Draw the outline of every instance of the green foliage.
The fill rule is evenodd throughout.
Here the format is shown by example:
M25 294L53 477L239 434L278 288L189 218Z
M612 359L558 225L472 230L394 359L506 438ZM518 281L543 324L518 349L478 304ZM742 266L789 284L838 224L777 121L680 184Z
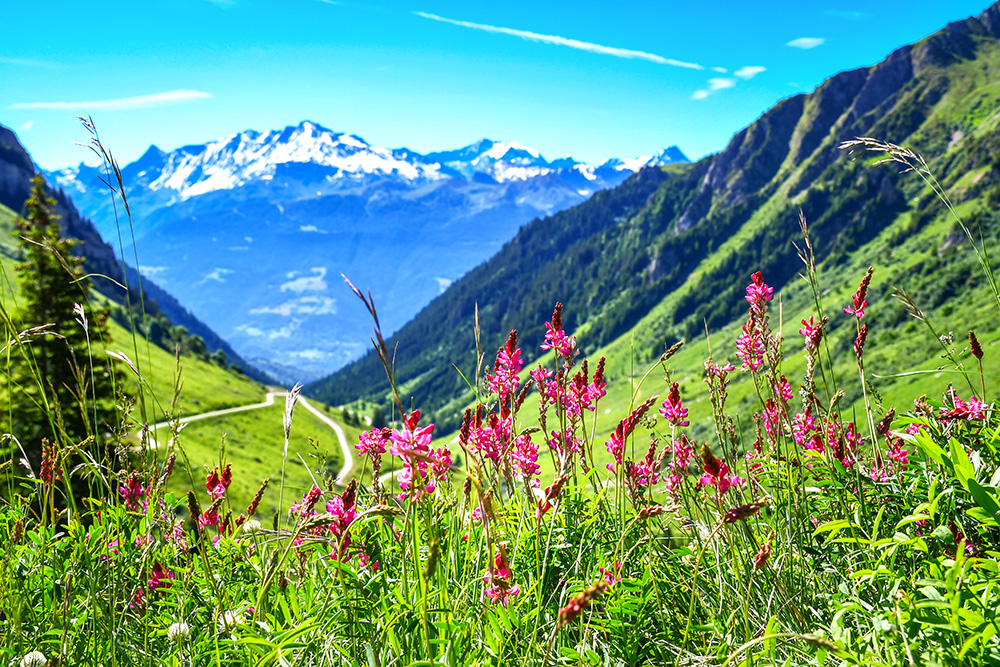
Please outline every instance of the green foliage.
M16 353L7 356L7 373L10 411L4 415L4 427L15 436L27 455L27 463L34 468L41 462L42 439L46 438L65 448L77 447L89 439L102 439L118 426L111 369L103 355L94 355L94 347L108 343L107 309L93 307L89 300L90 284L82 271L83 259L73 253L77 242L63 237L53 207L55 202L47 193L44 181L40 175L35 177L30 197L25 204L26 216L15 221L23 260L17 267L22 307L9 315L8 325L16 329L19 345Z

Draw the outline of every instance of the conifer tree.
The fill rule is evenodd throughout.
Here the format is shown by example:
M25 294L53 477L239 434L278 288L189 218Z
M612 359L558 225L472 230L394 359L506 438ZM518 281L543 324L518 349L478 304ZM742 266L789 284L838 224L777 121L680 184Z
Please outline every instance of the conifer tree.
M109 339L107 324L108 309L91 307L89 281L83 274L83 258L72 253L79 241L62 237L53 199L47 193L42 175L35 175L30 197L25 203L25 216L16 220L19 243L24 258L17 268L21 294L18 327L27 334L21 336L20 354L12 359L11 378L13 387L12 414L8 422L34 468L41 460L42 437L57 443L64 448L72 448L92 438L103 440L103 434L114 429L114 388L104 348Z

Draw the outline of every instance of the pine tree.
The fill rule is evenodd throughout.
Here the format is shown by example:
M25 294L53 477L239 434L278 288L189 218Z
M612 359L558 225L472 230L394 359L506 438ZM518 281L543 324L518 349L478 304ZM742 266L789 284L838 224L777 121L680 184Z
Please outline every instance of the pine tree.
M58 443L63 448L72 448L92 437L102 440L105 432L114 430L114 389L109 366L103 350L109 339L107 325L108 309L91 307L89 281L83 274L83 258L72 253L79 241L62 237L53 199L47 195L43 177L37 174L32 181L33 187L25 206L26 216L16 220L18 237L24 260L17 267L21 296L18 327L27 334L21 336L20 355L12 359L13 413L8 421L34 468L41 460L42 437Z

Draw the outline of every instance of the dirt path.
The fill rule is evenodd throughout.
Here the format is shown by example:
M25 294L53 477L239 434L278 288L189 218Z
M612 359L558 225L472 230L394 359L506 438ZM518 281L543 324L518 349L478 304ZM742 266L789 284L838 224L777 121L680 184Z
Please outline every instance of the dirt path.
M337 482L343 485L354 466L354 457L352 449L349 445L343 430L338 424L312 405L308 400L300 395L297 400L299 404L333 430L337 437L343 455L344 463L337 476ZM268 391L263 403L248 405L202 413L181 418L178 423L184 424L189 422L251 410L260 409L274 405L276 397L283 397L287 395L287 391ZM169 426L169 422L159 422L149 429L154 432Z

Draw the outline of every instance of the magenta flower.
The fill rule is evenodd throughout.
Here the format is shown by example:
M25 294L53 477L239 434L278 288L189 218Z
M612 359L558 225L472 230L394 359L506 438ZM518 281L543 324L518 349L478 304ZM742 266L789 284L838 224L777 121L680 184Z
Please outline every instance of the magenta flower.
M817 350L822 339L824 322L816 323L811 315L808 321L804 319L801 321L803 326L798 332L806 338L806 350L812 352Z
M855 315L860 321L864 316L864 310L868 305L866 298L867 292L872 276L873 268L869 267L857 290L852 296L852 303L853 307L844 307L845 314Z
M359 435L359 443L355 446L362 455L371 459L376 455L380 456L386 452L386 446L389 441L389 429L372 429Z
M505 344L498 349L493 375L486 374L487 385L491 392L499 396L502 402L508 402L517 392L519 382L518 375L523 367L523 361L520 357L521 351L517 346L517 331L512 329Z
M134 511L141 509L140 500L145 493L145 490L140 479L133 474L119 490L123 500L126 509Z
M574 355L575 347L576 343L575 338L568 336L562 328L561 315L562 307L562 303L557 303L554 309L551 322L546 322L545 326L547 330L545 336L545 343L540 346L540 349L545 350L551 349L555 350L557 356L570 357Z
M669 423L675 426L688 426L690 422L686 420L688 413L688 409L682 407L681 399L679 394L678 383L674 382L671 386L667 398L663 401L660 413L667 419Z
M758 271L751 275L751 283L747 286L745 299L750 305L750 310L762 316L766 308L766 302L773 300L773 288L765 284L762 278L762 274Z
M482 579L489 585L485 591L486 596L490 598L492 602L507 606L507 598L520 592L518 586L512 582L512 576L507 559L505 547L501 545L494 561L495 568Z
M765 348L760 334L756 331L752 319L743 326L741 335L738 337L736 345L737 349L736 356L743 360L743 367L752 371L758 371L763 365Z
M737 475L731 473L725 461L715 458L707 444L702 447L702 456L704 473L699 482L704 485L716 486L719 495L725 494L730 488L743 484L745 480Z
M168 588L172 585L172 581L175 577L174 573L168 569L164 569L158 562L154 562L150 576L147 583L150 591Z
M965 402L956 395L954 398L955 408L951 410L942 410L939 416L943 420L950 420L961 419L969 421L976 419L980 420L985 419L985 412L988 406L973 395L969 402Z

